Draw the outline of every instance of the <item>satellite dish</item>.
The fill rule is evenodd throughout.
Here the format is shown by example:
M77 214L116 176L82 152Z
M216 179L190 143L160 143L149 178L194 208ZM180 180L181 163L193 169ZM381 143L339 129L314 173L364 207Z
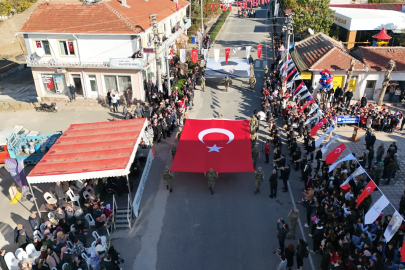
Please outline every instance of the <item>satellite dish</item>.
M314 35L314 30L312 28L308 28L308 32L312 35Z

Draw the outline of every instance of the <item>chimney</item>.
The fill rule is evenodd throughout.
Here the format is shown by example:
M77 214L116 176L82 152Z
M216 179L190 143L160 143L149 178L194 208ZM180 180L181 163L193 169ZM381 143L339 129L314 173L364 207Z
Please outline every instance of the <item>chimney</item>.
M122 5L127 8L131 8L129 7L131 6L127 5L127 0L121 0Z

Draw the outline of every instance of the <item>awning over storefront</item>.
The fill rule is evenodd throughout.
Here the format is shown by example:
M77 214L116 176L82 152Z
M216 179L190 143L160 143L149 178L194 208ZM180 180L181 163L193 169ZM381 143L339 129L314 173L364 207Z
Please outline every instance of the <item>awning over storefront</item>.
M145 128L148 122L146 118L139 119L105 122L81 124L74 124L69 127L34 168L27 177L29 184L38 183L69 181L128 175L130 167L134 160L136 152Z

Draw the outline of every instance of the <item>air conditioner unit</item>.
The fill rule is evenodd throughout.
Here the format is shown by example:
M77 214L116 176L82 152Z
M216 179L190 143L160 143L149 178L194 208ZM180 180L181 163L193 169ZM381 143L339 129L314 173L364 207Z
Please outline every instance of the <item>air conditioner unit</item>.
M58 68L56 72L57 73L61 73L65 74L67 72L66 69L62 69Z

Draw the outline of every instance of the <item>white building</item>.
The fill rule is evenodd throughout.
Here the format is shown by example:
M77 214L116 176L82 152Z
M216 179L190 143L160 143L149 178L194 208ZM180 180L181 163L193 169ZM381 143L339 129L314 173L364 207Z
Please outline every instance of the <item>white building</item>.
M66 97L68 93L68 87L71 83L75 86L79 98L105 98L108 89L123 91L129 87L133 89L133 98L144 100L144 80L151 79L156 84L156 73L155 54L143 53L140 58L136 58L136 54L146 48L154 48L152 28L150 23L149 14L153 13L157 15L159 34L162 42L158 50L162 63L166 63L165 56L176 41L187 39L184 33L190 26L190 20L186 18L186 8L190 3L182 0L175 2L168 0L123 0L122 4L117 0L107 0L99 2L93 0L93 3L63 3L45 2L40 4L23 26L20 32L24 34L25 43L28 51L27 65L31 67L38 96ZM166 74L166 65L162 64L162 74Z

